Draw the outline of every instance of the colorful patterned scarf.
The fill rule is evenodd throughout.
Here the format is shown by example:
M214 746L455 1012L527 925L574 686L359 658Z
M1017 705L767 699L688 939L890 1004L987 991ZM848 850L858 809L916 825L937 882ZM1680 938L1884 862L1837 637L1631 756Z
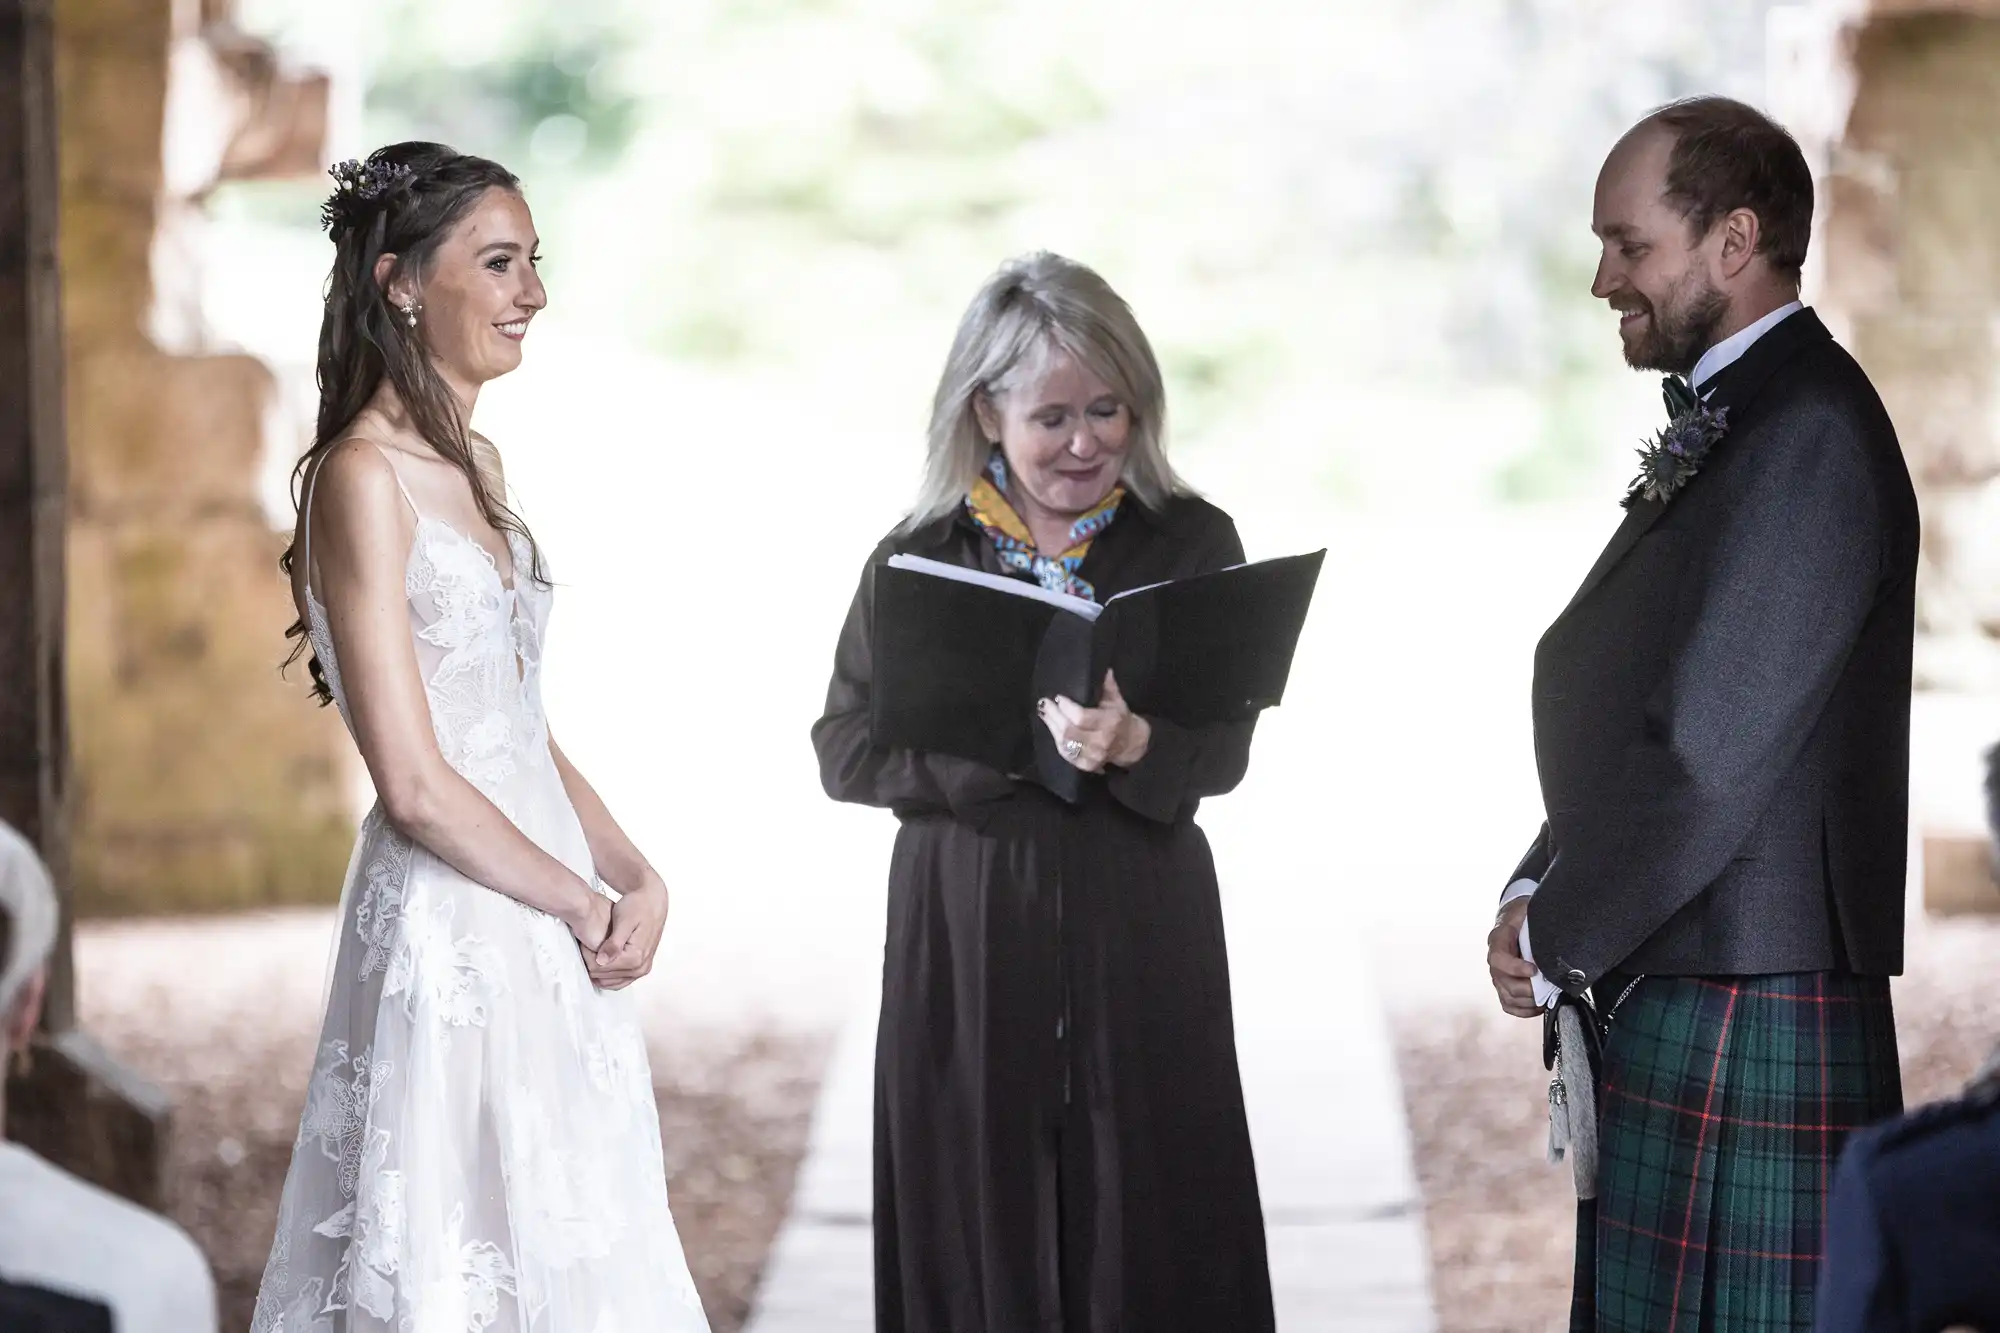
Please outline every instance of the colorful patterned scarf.
M1095 539L1114 519L1125 493L1123 487L1115 487L1103 501L1075 521L1070 528L1067 547L1058 556L1041 555L1029 527L1007 498L1008 474L1002 453L995 449L982 476L976 479L965 502L970 518L992 542L1004 567L1030 575L1043 588L1095 601L1095 588L1076 574Z

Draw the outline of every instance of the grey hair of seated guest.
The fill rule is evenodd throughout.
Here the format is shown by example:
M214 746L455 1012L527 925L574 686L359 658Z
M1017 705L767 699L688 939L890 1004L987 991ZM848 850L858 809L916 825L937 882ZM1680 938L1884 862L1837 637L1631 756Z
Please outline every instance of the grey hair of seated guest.
M40 982L56 941L60 911L49 872L33 845L10 825L0 821L0 1138L5 1132L4 1072L12 1065L13 1032L34 1016L25 1010L39 1008Z

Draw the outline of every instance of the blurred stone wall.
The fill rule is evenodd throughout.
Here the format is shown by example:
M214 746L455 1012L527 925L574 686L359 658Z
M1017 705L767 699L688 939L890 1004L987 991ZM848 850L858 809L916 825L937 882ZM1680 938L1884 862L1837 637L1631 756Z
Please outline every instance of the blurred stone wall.
M288 682L277 673L294 610L276 563L284 538L272 532L256 491L271 373L255 358L227 353L170 354L150 337L157 229L190 211L185 181L169 188L162 162L171 69L189 68L190 42L212 54L191 64L210 73L210 112L179 131L216 134L216 177L317 171L326 93L309 79L285 74L230 28L224 5L163 0L57 0L56 27L61 173L61 263L65 305L70 469L68 684L75 764L74 891L79 914L146 912L327 900L337 894L352 836L348 748L334 714L312 708L297 669Z
M1774 91L1815 164L1822 186L1809 281L1818 303L1873 379L1895 421L1917 492L1923 525L1918 591L1917 686L1923 692L1912 760L1954 774L1955 789L1914 795L1923 901L1931 913L2000 913L2000 888L1991 838L1967 812L1977 791L1980 752L2000 739L1990 728L2000 701L2000 311L2000 42L2000 0L1815 0L1774 18Z
M1921 687L1987 693L2000 689L2000 138L2000 2L1878 1L1842 24L1841 53L1851 96L1844 125L1826 156L1823 302L1845 322L1849 346L1870 372L1898 427L1918 492L1924 525L1917 673Z

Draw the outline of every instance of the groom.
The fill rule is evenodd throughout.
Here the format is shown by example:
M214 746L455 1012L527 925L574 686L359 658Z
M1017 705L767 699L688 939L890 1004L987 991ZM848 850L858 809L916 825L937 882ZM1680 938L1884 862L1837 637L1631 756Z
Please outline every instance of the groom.
M1603 1028L1597 1199L1582 1206L1571 1330L1659 1333L1810 1331L1826 1189L1846 1133L1899 1110L1901 1095L1888 978L1901 970L1917 507L1892 425L1864 373L1797 297L1812 213L1812 176L1794 140L1757 110L1722 98L1699 98L1660 109L1614 147L1596 185L1593 227L1603 250L1592 292L1619 313L1625 360L1636 369L1667 371L1671 425L1643 455L1622 524L1537 648L1533 692L1535 747L1547 821L1505 891L1488 962L1504 1010L1528 1018L1562 997L1592 996Z

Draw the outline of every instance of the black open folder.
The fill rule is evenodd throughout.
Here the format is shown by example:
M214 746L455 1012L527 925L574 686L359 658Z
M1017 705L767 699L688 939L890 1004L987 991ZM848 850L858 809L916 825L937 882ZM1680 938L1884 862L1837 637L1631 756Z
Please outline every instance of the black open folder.
M875 570L870 737L875 745L956 755L1038 782L1068 802L1080 799L1083 775L1061 757L1034 709L1038 699L1061 695L1094 707L1107 669L1114 673L1131 711L1190 727L1247 719L1280 702L1325 553L1321 552L1264 561L1127 591L1102 604L1044 590L1033 583L916 557L898 556Z

